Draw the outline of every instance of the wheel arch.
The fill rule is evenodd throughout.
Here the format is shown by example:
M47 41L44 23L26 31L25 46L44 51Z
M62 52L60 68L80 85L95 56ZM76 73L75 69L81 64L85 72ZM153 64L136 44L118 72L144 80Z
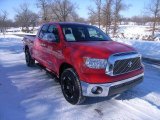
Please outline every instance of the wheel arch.
M59 70L59 78L60 78L62 73L65 69L72 68L75 70L76 73L76 71L74 67L75 66L73 66L70 64L65 62L61 64Z
M70 103L74 105L82 104L85 100L85 96L83 96L82 90L81 83L79 79L78 75L76 71L72 65L67 63L63 63L60 68L60 74L62 74L62 76L59 76L63 79L61 79L60 83L61 81L61 86L63 94L66 100ZM73 73L72 75L75 77L74 81L75 81L73 85L74 85L74 90L77 90L73 92L76 92L76 96L74 95L72 96L74 96L72 100L69 100L71 99L65 96L69 96L65 93L64 81L65 81L63 78L68 78L63 76L63 75L67 73L65 71L64 73L62 72L66 69L68 70L67 72L69 71ZM67 75L68 77L68 74Z
M29 49L28 45L25 45L24 47L24 51L29 50Z

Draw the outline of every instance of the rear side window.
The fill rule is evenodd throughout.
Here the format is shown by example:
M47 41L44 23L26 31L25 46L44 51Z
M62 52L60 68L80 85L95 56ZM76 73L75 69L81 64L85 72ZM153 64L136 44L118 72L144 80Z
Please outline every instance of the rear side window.
M63 32L65 36L68 41L76 41L74 35L73 36L73 32L72 28L68 27L69 28L63 28Z

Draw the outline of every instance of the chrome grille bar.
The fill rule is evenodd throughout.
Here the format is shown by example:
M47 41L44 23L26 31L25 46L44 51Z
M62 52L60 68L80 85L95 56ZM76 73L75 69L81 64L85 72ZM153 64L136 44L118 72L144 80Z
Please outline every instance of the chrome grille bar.
M108 64L106 68L106 74L111 75L109 76L113 76L127 73L141 68L142 67L141 62L141 55L136 52L131 52L127 53L120 53L111 55L108 59Z

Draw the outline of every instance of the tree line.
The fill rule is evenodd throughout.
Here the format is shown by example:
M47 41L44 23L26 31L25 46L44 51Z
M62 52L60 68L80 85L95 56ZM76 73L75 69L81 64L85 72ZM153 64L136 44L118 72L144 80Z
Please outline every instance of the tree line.
M138 25L146 25L146 23L150 23L152 35L151 37L154 38L156 29L157 29L158 25L160 25L160 0L150 0L150 2L145 6L143 11L143 15L135 16L134 16L130 18L125 18L121 15L121 11L129 10L128 9L132 6L125 4L124 0L93 0L96 6L96 8L89 7L89 22L93 24L97 23L100 29L101 25L104 29L105 26L105 29L106 33L112 32L112 34L113 36L117 34L118 26L123 22L126 24L130 23L128 22L133 22L137 24Z
M77 4L69 0L37 0L36 5L37 8L39 8L39 12L38 14L33 11L29 8L29 5L25 3L21 5L15 10L16 14L14 18L14 21L8 19L8 13L5 11L1 10L0 13L0 28L1 32L3 32L9 27L22 27L22 31L28 32L30 31L29 27L31 27L34 29L35 26L45 22L56 21L64 22L69 21L88 23L95 25L96 24L100 28L105 28L106 33L112 32L113 35L117 34L118 27L121 22L125 22L126 24L129 22L134 22L138 24L139 25L144 25L149 22L151 23L152 29L152 37L153 37L155 33L156 27L160 22L160 0L150 0L150 3L144 9L145 12L143 16L134 16L130 18L125 18L121 15L121 11L129 10L130 6L131 5L126 5L124 1L125 0L90 0L90 2L94 2L94 3L96 7L88 6L88 19L85 19L79 16L77 11L79 9Z
M94 2L96 6L96 8L94 9L91 7L89 7L89 20L91 24L93 24L97 23L100 29L101 26L105 27L105 30L107 34L110 30L112 26L113 31L113 35L117 34L118 24L121 19L122 15L121 16L121 11L126 10L128 7L124 2L123 0L104 0L106 1L100 0L94 0Z

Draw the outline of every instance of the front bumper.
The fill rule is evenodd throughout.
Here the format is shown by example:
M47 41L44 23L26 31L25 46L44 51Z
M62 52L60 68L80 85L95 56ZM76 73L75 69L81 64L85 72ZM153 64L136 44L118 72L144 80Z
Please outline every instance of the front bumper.
M82 93L84 96L95 97L101 97L110 96L121 93L124 91L125 91L135 86L143 81L143 79L144 73L140 74L136 76L123 80L115 82L102 84L91 84L81 81ZM94 87L98 87L102 88L102 92L99 94L94 94L92 91L92 90Z

